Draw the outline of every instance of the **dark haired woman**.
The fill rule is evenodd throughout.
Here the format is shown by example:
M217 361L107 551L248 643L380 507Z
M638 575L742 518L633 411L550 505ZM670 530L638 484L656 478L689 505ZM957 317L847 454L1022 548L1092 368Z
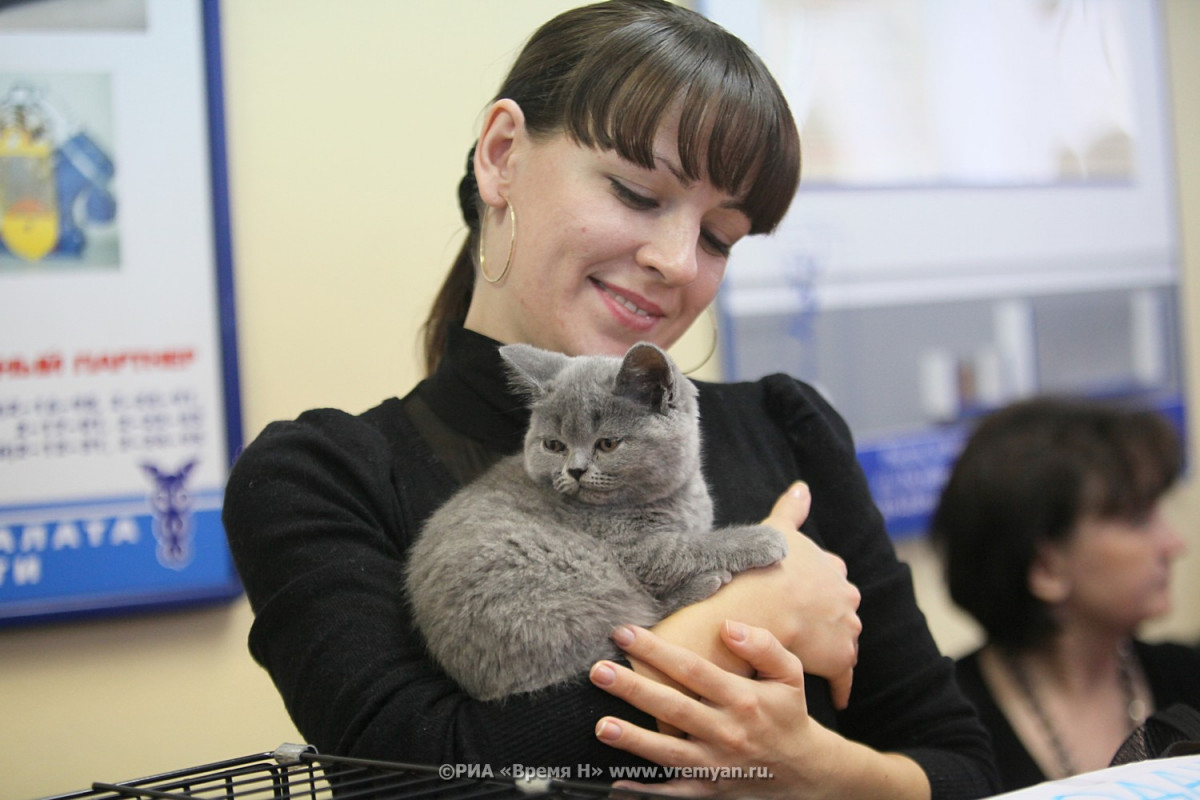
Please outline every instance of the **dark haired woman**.
M859 471L845 423L808 386L782 376L744 385L705 385L700 391L708 470L719 524L768 519L791 537L789 557L779 567L740 576L717 595L646 629L615 634L630 659L600 664L574 682L499 703L474 702L428 660L401 593L405 553L431 511L494 460L519 449L529 416L506 385L496 343L524 342L570 354L621 353L639 339L670 347L715 298L731 247L745 235L773 230L790 204L799 176L799 141L786 101L760 61L738 40L696 13L662 0L616 0L565 12L534 33L488 110L458 195L470 233L426 324L429 376L408 395L357 416L326 410L270 426L237 460L226 495L225 524L255 616L250 649L273 677L299 730L322 750L404 761L552 767L578 778L612 780L628 765L715 768L708 781L678 780L658 788L679 792L851 798L980 796L994 787L986 735L935 646L915 605L908 571L897 561Z
M933 537L942 549L951 598L982 625L987 644L959 661L958 679L991 731L1003 785L1008 790L1107 766L1126 737L1153 711L1181 702L1200 709L1200 657L1192 649L1169 643L1150 645L1134 639L1140 624L1168 612L1170 563L1183 552L1183 541L1161 513L1161 499L1180 477L1181 449L1174 427L1159 414L1061 398L1035 398L1003 409L980 421L954 466L932 524Z

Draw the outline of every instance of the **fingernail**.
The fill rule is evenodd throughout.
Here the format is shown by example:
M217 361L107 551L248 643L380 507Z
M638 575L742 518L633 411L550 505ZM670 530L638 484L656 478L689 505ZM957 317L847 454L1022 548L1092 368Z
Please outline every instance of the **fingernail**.
M597 723L595 730L597 738L603 741L616 741L620 736L621 730L619 726L609 720L603 719Z
M727 628L730 638L739 642L745 641L748 635L748 630L744 624L736 621L726 621Z
M620 626L613 630L611 636L612 640L620 647L626 647L634 643L635 635L632 629L626 626Z
M807 482L799 481L792 485L791 490L791 494L796 497L806 497L810 492Z
M616 679L615 671L607 664L602 662L594 665L590 674L590 678L593 683L600 686L610 686L614 684Z

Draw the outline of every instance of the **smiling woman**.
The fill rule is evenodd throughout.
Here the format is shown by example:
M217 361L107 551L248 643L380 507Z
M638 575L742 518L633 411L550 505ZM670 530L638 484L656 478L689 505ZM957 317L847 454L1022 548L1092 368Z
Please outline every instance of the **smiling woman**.
M697 244L722 267L715 275L698 274L703 288L689 302L656 309L654 297L639 297L636 285L622 287L594 277L595 287L636 316L661 318L666 324L630 321L634 329L661 346L673 343L715 295L730 248L740 235L773 231L790 204L799 180L800 152L796 125L780 90L756 55L736 39L695 13L654 4L616 3L568 11L543 26L530 39L497 94L458 192L469 233L426 323L426 364L432 373L445 346L446 326L464 319L472 302L482 226L505 223L506 207L523 208L550 186L569 193L568 201L546 220L560 236L573 235L580 224L595 225L590 209L578 206L606 182L608 191L631 211L640 211L675 238L668 251L648 250L640 255L667 270L689 269ZM535 157L534 142L550 146L521 186L509 186L503 174L484 173L507 165L508 146ZM605 349L615 355L634 342L626 333ZM537 240L535 232L510 227L507 237ZM594 262L616 256L609 247L585 257ZM512 253L515 261L533 261L537 254ZM608 211L602 219L616 225L626 222ZM560 312L558 327L569 327L569 314ZM545 185L531 182L534 175L553 180ZM626 249L636 243L632 236L620 238ZM559 185L569 175L576 183Z
M774 229L788 208L799 177L799 142L787 103L764 66L743 43L699 14L664 0L613 0L569 10L535 31L485 114L458 193L468 235L425 325L428 376L408 394L356 416L326 409L270 425L239 457L226 492L225 525L255 615L250 651L273 677L300 732L322 751L403 761L589 767L579 778L618 778L617 768L650 764L729 776L707 784L675 776L662 790L683 793L923 798L981 796L993 788L988 740L917 610L908 571L897 560L858 467L846 423L811 387L781 374L747 385L698 384L704 481L713 500L715 528L766 522L786 536L788 555L775 566L742 572L717 593L645 628L619 628L612 639L627 655L501 703L475 700L431 660L403 588L408 556L426 521L464 484L522 446L531 417L500 361L499 345L522 343L570 355L619 354L638 341L672 345L713 300L737 240Z
M492 263L503 263L510 241L515 245L504 281L477 283L465 321L466 327L502 342L525 342L573 355L592 353L621 354L641 339L669 348L714 298L724 272L729 247L752 227L740 201L704 181L681 178L677 144L671 131L656 136L654 167L644 168L611 151L581 145L563 133L547 138L530 136L519 104L503 98L489 110L474 158L475 173L484 203L483 227L494 231L484 238L492 252L480 255ZM513 215L519 221L515 233L509 229Z

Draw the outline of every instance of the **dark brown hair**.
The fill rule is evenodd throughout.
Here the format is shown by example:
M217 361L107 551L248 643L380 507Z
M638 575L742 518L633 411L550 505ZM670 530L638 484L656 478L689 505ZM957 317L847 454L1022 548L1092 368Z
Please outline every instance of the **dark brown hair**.
M951 599L979 622L992 642L1014 649L1035 646L1056 630L1048 608L1031 593L1028 580L1039 544L1067 541L1084 516L1137 520L1149 513L1180 476L1183 468L1182 443L1174 426L1158 412L1076 399L1044 397L1019 402L986 416L977 426L954 465L931 523L932 539L941 550Z
M773 231L786 212L799 182L800 156L798 132L784 96L762 61L740 40L700 14L663 0L612 0L567 11L540 27L525 45L495 99L510 98L521 107L528 130L537 137L566 133L582 145L614 151L647 169L654 166L653 142L668 114L680 109L678 132L681 167L688 179L706 179L723 192L743 193L752 234ZM424 325L426 370L435 371L444 350L448 324L465 319L474 285L480 199L468 156L467 173L459 188L459 200L469 232Z

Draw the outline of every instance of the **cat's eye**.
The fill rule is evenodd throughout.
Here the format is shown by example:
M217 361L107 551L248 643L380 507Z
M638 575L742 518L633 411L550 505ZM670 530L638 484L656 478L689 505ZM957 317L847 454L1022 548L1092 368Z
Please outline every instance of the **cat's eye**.
M552 453L562 453L566 451L566 445L561 441L552 439L548 439L543 442L544 449Z
M598 439L595 446L596 450L603 453L608 453L612 452L620 445L622 440L620 438L610 437Z

